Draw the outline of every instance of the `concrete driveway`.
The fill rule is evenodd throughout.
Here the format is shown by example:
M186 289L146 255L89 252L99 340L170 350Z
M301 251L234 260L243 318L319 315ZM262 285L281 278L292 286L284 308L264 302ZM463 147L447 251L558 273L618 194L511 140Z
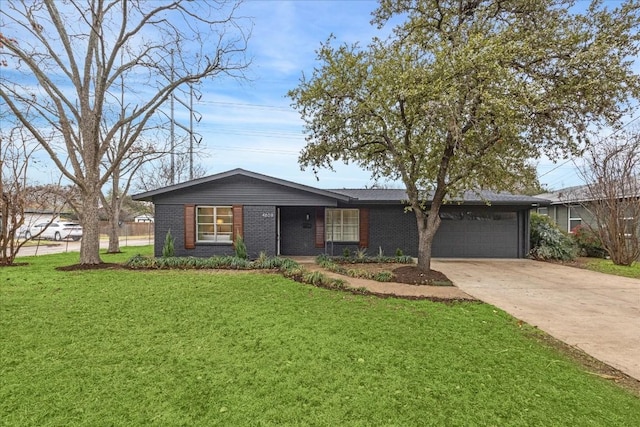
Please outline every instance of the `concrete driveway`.
M622 371L635 378L640 380L640 280L620 277L569 267L529 260L464 260L434 259L431 268L443 272L463 291L485 302L500 308L517 318L537 327L553 336Z

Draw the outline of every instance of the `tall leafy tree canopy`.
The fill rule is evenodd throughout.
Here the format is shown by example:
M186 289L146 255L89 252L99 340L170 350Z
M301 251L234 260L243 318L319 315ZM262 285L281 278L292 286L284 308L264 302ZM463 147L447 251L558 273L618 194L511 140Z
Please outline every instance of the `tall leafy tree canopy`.
M375 39L366 47L347 45L333 46L331 38L318 49L318 67L288 94L306 122L307 144L298 160L303 167L331 168L335 161L355 162L372 172L372 176L399 179L406 185L409 207L416 214L419 236L419 267L430 269L432 239L440 224L439 211L443 203L469 189L510 190L524 181L537 179L529 162L545 153L553 159L580 154L585 145L585 135L602 127L616 125L633 107L633 102L640 94L640 78L633 70L633 59L638 56L640 18L638 1L630 1L611 11L596 2L581 14L574 11L572 2L550 0L530 1L522 0L381 0L372 22L380 27L396 16L405 17L387 40Z

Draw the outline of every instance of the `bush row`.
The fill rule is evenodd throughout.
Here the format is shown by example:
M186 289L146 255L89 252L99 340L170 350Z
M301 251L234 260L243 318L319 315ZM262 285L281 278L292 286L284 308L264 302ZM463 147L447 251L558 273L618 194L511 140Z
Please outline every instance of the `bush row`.
M161 257L159 258L137 255L128 260L125 264L126 267L133 269L235 269L240 270L263 269L268 269L283 270L300 266L296 262L288 258L276 257L267 257L261 253L260 257L253 261L235 256L213 256L208 258L192 257Z
M252 261L236 256L214 256L209 258L187 257L148 257L137 255L129 259L124 265L131 269L222 269L245 270L270 270L280 272L283 276L299 282L329 289L347 290L356 293L366 293L366 290L353 288L347 285L343 280L331 278L317 271L312 272L305 269L293 259L278 257L268 257L262 252L259 257Z
M336 261L340 261L344 262L344 258L338 258L337 260L327 255L322 254L316 257L316 263L322 267L336 273L351 277L368 279L383 282L391 282L394 278L393 272L385 271L375 273L361 269L348 268ZM372 263L377 262L394 263L412 263L413 261L410 257L395 258L385 257L382 260L377 257L372 258L358 259L357 261L351 260L347 261L350 263ZM402 261L399 259L405 259L408 258L410 261Z
M325 254L319 255L319 257L325 257L333 259L338 263L344 264L349 263L353 264L360 263L399 263L408 264L413 263L413 257L404 255L402 250L398 249L397 248L395 256L385 256L381 248L376 256L368 256L366 248L361 248L352 252L347 248L345 248L341 257L331 257Z

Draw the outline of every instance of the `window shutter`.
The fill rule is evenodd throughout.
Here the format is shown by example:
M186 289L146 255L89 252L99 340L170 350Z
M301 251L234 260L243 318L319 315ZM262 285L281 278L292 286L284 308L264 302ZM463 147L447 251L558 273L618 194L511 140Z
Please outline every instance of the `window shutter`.
M232 205L233 215L233 234L232 239L234 243L238 235L243 236L243 205Z
M196 230L195 223L195 205L191 204L189 205L184 205L184 245L185 249L194 249L195 247Z
M324 208L320 207L316 208L315 229L315 248L324 248L325 244L325 215Z
M369 248L369 209L365 208L359 210L359 248Z

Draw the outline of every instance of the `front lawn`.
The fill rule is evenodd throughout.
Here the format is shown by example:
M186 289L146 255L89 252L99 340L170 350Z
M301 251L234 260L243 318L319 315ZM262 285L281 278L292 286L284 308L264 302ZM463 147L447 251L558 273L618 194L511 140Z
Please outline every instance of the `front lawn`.
M598 259L587 259L586 268L593 271L598 271L604 273L621 276L640 279L640 262L635 262L630 266L621 266L613 264L612 260Z
M532 337L537 332L490 305L478 303L439 303L379 298L317 288L271 274L198 271L131 271L122 269L61 272L54 268L78 262L76 253L18 259L31 265L0 269L0 424L25 426L120 425L328 425L446 425L450 426L489 425L640 425L640 398L586 371ZM105 262L122 262L141 250L127 247L122 255L102 255Z

